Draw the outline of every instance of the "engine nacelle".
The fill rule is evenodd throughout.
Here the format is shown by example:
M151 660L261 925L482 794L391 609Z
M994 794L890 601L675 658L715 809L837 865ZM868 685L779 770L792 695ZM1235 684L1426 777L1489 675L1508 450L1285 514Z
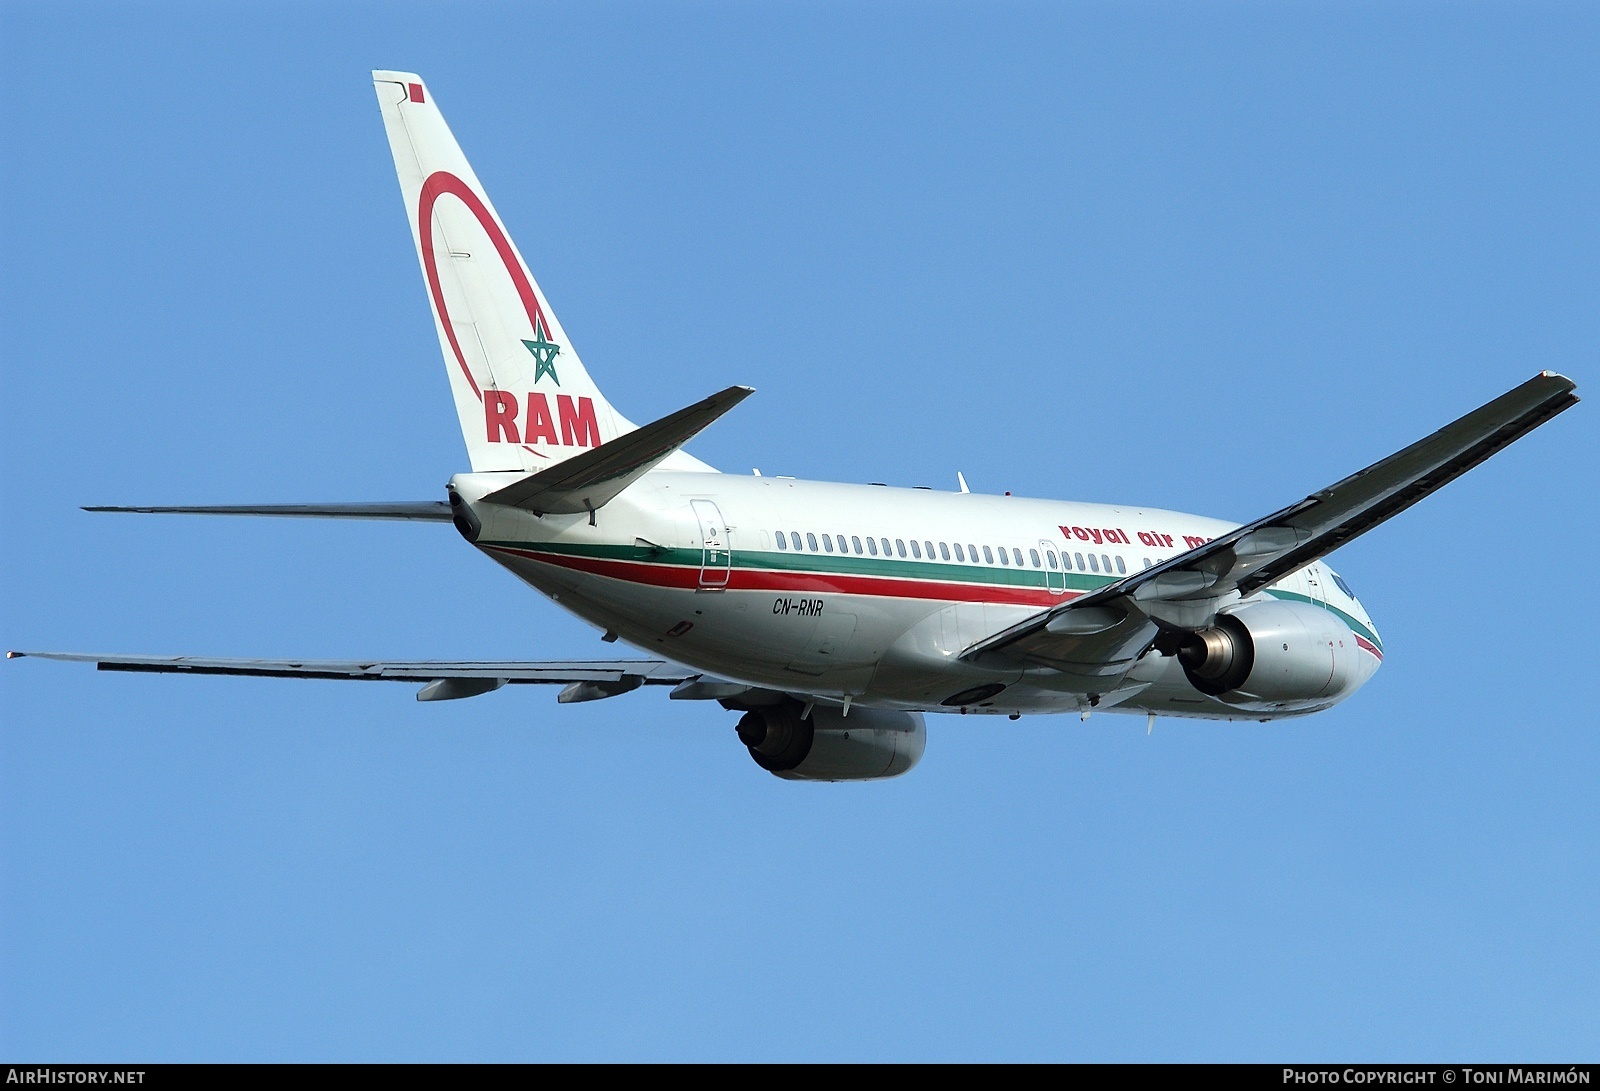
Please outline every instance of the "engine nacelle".
M1354 634L1340 618L1327 610L1310 604L1272 600L1247 604L1219 616L1214 626L1184 635L1178 647L1178 658L1189 681L1202 692L1244 709L1281 711L1326 707L1354 691L1365 679Z
M809 717L801 719L803 708L798 702L786 701L780 704L752 709L739 720L738 735L758 765L784 779L826 781L883 779L903 774L916 765L925 750L926 727L922 714L857 708L845 716L841 709L815 705Z

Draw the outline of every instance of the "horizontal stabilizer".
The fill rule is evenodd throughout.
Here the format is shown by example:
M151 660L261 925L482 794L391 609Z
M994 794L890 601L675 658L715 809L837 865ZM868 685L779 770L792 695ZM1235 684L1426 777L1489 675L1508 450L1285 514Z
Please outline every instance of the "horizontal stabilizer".
M232 515L451 522L452 516L450 506L442 501L418 501L413 502L333 504L172 506L85 506L83 511L98 512Z
M486 502L519 507L540 514L575 514L600 508L687 442L691 438L754 392L752 387L732 386L699 402L529 476L483 497Z

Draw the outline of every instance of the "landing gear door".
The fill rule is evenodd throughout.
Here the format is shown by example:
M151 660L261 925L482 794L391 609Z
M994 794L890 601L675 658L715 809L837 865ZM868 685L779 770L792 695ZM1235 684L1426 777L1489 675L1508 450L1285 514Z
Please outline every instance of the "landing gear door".
M728 529L716 504L708 500L692 500L691 504L698 523L702 548L702 564L699 576L699 586L704 589L721 589L727 586L731 570L731 543Z

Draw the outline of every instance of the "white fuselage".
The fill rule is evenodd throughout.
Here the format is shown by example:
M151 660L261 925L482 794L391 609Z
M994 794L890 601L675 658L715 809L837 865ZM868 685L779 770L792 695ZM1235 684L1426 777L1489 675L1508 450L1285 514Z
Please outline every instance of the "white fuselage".
M1001 714L1059 712L1088 708L1234 719L1299 714L1336 703L1373 674L1383 657L1381 640L1364 610L1325 565L1313 564L1269 587L1261 595L1309 602L1339 615L1363 651L1358 684L1316 706L1251 713L1200 693L1189 683L1175 658L1149 654L1113 675L1085 679L1043 667L976 665L957 659L964 650L1023 619L1232 530L1236 524L1164 510L658 469L630 487L594 515L544 515L478 501L505 481L502 474L462 474L451 485L483 523L476 545L502 565L583 619L643 649L718 677L815 699L894 709ZM955 694L994 683L1006 686L991 699L960 707L945 703Z

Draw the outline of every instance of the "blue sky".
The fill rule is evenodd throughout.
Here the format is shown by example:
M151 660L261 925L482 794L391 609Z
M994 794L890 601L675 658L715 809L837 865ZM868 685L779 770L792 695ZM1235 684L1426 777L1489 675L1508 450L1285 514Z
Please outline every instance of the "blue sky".
M623 413L647 421L736 381L759 391L694 445L722 469L951 487L1165 506L1243 520L1266 513L1398 448L1546 367L1590 384L1597 330L1598 14L1582 5L13 5L0 12L5 93L0 364L4 647L260 656L583 657L607 646L440 527L90 516L77 504L429 499L466 463L368 74L381 66L422 72L590 369ZM1336 711L1274 727L1092 717L934 721L922 766L882 785L792 785L759 772L734 739L730 714L644 692L573 708L529 688L427 707L402 686L122 676L24 659L0 667L0 1054L27 1059L1577 1059L1600 1046L1600 739L1593 710L1596 424L1585 404L1332 558L1375 615L1390 656L1372 683Z

